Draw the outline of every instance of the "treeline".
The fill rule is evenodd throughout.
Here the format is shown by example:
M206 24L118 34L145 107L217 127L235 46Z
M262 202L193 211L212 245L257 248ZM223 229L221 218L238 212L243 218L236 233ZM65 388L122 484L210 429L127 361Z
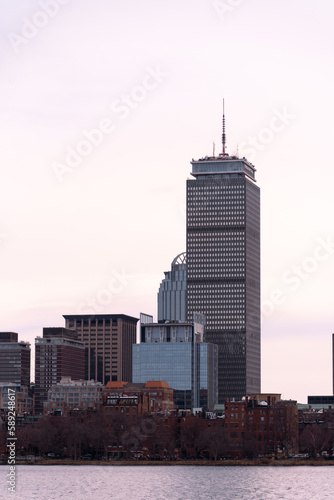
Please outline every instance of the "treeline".
M221 458L256 458L261 453L271 455L277 452L269 441L265 448L259 446L258 437L250 432L243 433L242 440L235 442L224 425L224 420L208 420L195 416L184 416L174 415L167 417L156 413L131 419L125 414L117 413L107 420L101 413L97 411L81 417L46 416L33 423L17 426L17 454L43 456L50 454L58 458L69 458L77 460L86 455L94 459L148 459L153 460L204 459L217 460ZM300 433L295 452L299 450L310 454L314 459L324 450L333 449L334 427L305 426ZM280 453L288 452L284 436L279 444ZM2 442L6 442L6 430L2 430Z

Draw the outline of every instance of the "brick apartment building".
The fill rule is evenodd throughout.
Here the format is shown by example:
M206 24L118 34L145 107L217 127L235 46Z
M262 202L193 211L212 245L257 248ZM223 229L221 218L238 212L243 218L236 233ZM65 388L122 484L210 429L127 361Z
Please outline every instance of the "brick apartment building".
M234 457L253 456L284 453L289 454L296 452L298 449L298 411L296 401L277 401L272 404L271 401L261 401L245 398L245 400L239 401L225 401L225 428L228 435L231 452Z
M128 405L127 401L132 401L137 408L137 414L140 416L150 412L163 411L169 411L174 409L173 396L173 389L170 388L167 382L161 381L149 381L145 383L109 382L103 390L102 394L103 404L105 408L108 407L121 408L123 404L124 406Z

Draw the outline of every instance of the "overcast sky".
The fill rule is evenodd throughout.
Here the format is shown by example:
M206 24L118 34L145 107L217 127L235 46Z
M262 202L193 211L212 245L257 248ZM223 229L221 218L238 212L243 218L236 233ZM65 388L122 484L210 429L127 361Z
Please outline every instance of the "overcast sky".
M121 313L139 317L140 311L156 316L156 296L159 285L175 256L185 250L185 202L186 180L190 175L192 158L198 158L221 150L222 101L225 97L227 152L247 157L256 167L257 182L261 189L262 283L262 392L280 392L284 397L306 403L307 395L332 394L332 360L334 249L333 208L334 164L332 159L334 86L333 2L329 0L220 0L14 0L0 0L0 28L1 32L0 135L1 166L0 201L1 331L18 331L20 340L33 342L44 326L64 326L63 314L90 313Z

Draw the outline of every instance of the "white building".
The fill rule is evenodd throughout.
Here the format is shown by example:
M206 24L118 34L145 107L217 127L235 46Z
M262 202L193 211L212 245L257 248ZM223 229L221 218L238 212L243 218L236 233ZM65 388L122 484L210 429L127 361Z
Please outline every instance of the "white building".
M51 387L48 392L48 400L44 404L44 413L50 413L54 411L59 410L66 414L68 410L75 408L85 409L98 407L102 402L102 390L104 386L101 382L81 380L72 380L71 378L63 377L59 383Z

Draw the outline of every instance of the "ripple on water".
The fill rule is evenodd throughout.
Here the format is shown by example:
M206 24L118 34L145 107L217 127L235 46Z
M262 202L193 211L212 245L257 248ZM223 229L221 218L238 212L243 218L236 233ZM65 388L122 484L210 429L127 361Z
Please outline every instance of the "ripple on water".
M332 488L334 468L329 466L321 467L253 467L159 466L22 466L17 467L17 478L16 497L28 500L34 499L43 500L64 500L70 498L76 500L97 499L138 500L279 500L326 500L333 497ZM0 499L14 498L7 490L7 467L0 466Z

